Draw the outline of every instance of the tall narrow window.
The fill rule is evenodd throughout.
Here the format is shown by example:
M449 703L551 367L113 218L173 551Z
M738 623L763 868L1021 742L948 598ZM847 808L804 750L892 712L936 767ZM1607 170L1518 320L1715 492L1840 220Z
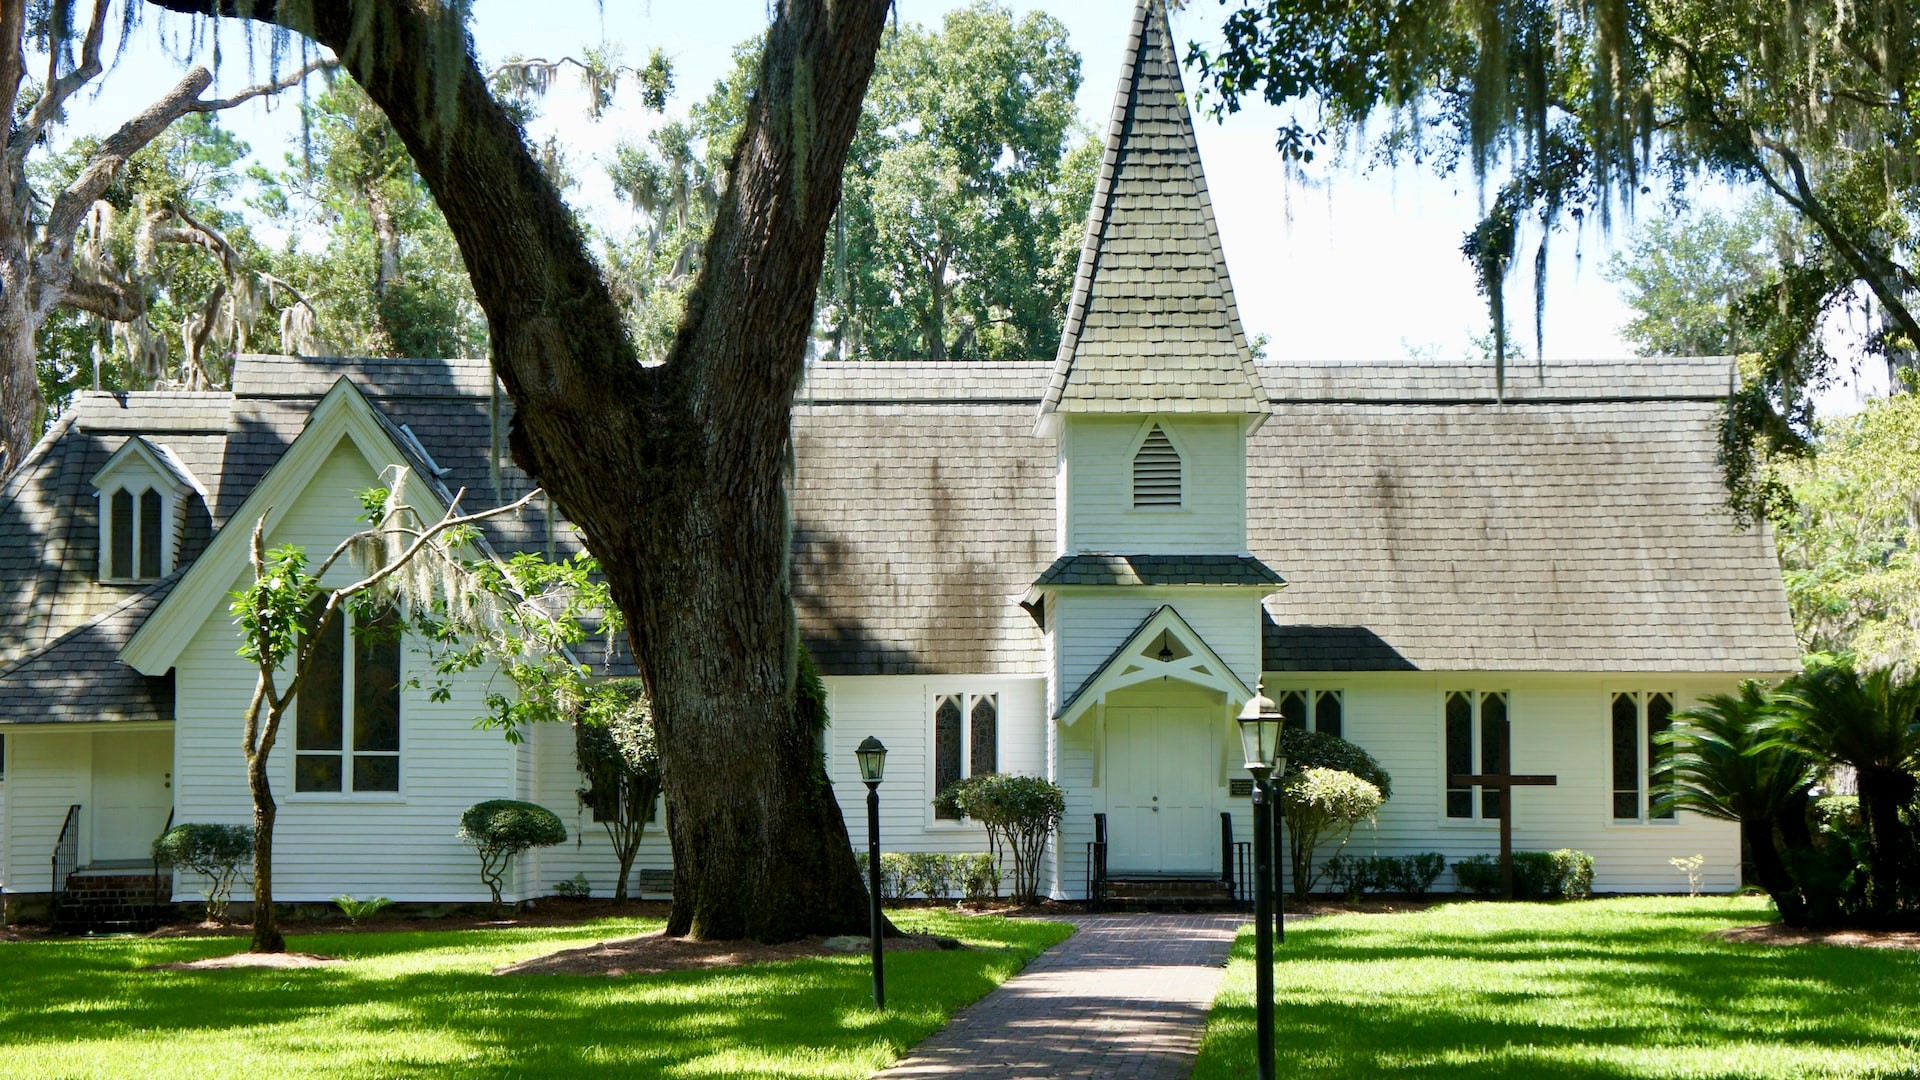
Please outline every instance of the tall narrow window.
M158 491L149 488L141 495L139 503L139 574L142 579L158 579L162 572L162 498Z
M1511 772L1511 743L1510 702L1507 692L1449 691L1444 702L1444 733L1446 778L1446 815L1451 818L1475 818L1473 788L1450 785L1451 776L1465 774L1505 774ZM1496 789L1482 789L1478 809L1480 818L1498 818L1502 809L1504 793Z
M128 579L133 576L134 560L134 499L128 490L122 488L114 491L109 501L110 506L108 534L110 539L109 577L116 579Z
M1150 507L1179 507L1181 503L1181 461L1178 452L1160 426L1155 424L1136 453L1133 463L1133 506L1137 508Z
M319 638L295 706L295 791L321 793L391 793L400 791L401 659L401 621L391 609L357 625L350 612L338 612ZM305 620L310 633L325 605L317 599Z
M1272 695L1281 714L1284 728L1341 736L1343 728L1343 691L1336 689L1278 689Z
M998 771L998 738L999 704L997 694L950 693L937 696L934 700L933 731L933 790L935 794L961 779ZM936 808L935 817L944 820L959 820L959 813Z
M1612 695L1610 715L1611 758L1613 779L1611 812L1614 819L1624 821L1673 819L1673 808L1660 805L1669 788L1671 749L1658 738L1672 727L1673 695L1663 692L1623 692Z

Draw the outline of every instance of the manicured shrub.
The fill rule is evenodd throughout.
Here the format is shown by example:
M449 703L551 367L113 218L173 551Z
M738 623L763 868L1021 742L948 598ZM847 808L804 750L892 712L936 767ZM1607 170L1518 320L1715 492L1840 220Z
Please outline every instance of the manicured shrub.
M391 900L385 897L378 897L366 899L359 899L349 894L335 897L333 902L349 919L352 924L357 926L364 920L372 917L391 905Z
M1323 870L1325 878L1335 885L1338 891L1350 899L1356 899L1367 891L1379 891L1388 887L1391 866L1393 861L1392 857L1350 855L1342 853L1328 860Z
M998 859L988 853L975 853L962 857L961 877L964 897L968 902L976 904L998 899L1003 875Z
M1390 860L1389 887L1392 891L1403 893L1422 899L1430 890L1433 884L1446 869L1446 857L1440 852L1427 852L1394 857Z
M1290 766L1280 790L1280 806L1290 841L1294 894L1303 897L1309 894L1327 870L1324 864L1316 871L1313 862L1315 852L1331 841L1343 848L1355 826L1374 817L1385 798L1376 785L1352 773L1330 768L1312 767L1296 771Z
M1513 853L1514 896L1518 899L1583 899L1590 896L1594 872L1593 859L1587 853L1571 849L1560 849L1552 852L1517 851ZM1463 889L1484 896L1499 896L1502 890L1500 861L1496 855L1474 855L1454 863L1453 867L1457 881Z
M1010 852L1013 858L1014 898L1022 903L1038 903L1038 870L1048 837L1054 832L1064 811L1064 790L1041 777L1006 774L985 774L960 780L938 793L934 802L937 808L958 813L985 826L993 850Z
M910 884L908 891L917 893L930 901L946 900L952 891L955 868L952 857L942 853L911 853L906 856L907 874Z
M184 868L206 879L204 894L207 918L225 922L232 891L242 867L252 859L255 833L251 825L188 823L174 826L155 840L152 847L153 860L161 866Z
M568 838L564 825L558 816L543 806L516 800L489 800L473 805L462 815L459 837L475 847L481 860L481 877L490 890L494 907L498 908L502 902L501 889L512 857L529 849L561 844Z
M1333 734L1289 728L1282 732L1281 747L1287 759L1288 774L1314 768L1335 770L1351 774L1365 780L1379 790L1381 801L1390 800L1392 793L1391 780L1384 767L1364 749L1353 743Z

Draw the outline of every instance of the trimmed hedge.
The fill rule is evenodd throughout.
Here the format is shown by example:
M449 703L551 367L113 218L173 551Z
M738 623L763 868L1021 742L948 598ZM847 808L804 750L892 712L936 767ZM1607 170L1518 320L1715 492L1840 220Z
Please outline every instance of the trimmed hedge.
M491 892L493 905L497 908L502 902L502 888L508 864L513 856L532 848L558 845L568 839L565 826L558 816L544 806L517 800L497 799L475 804L463 813L458 836L476 848L481 860L481 877Z
M1437 851L1401 856L1363 856L1340 854L1326 862L1325 874L1345 896L1356 897L1370 891L1400 893L1422 899L1446 868L1446 857Z
M882 852L881 857L880 892L882 901L894 901L916 895L935 901L951 899L956 889L967 902L979 903L999 898L1003 872L998 860L989 853L954 854ZM868 856L864 852L855 854L863 884L868 878Z
M1549 852L1517 851L1513 853L1514 897L1530 899L1583 899L1590 896L1594 873L1593 859L1588 853L1571 849L1560 849ZM1501 870L1498 855L1474 855L1453 863L1453 870L1461 888L1482 896L1498 896L1502 893Z

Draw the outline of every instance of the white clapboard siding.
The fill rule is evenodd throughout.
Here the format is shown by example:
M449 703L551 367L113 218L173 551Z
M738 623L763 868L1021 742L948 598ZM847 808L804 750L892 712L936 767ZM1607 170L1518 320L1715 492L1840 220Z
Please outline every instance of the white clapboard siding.
M1155 418L1179 455L1180 501L1178 507L1134 507L1135 452L1150 421L1140 417L1119 418L1071 416L1063 437L1066 485L1066 550L1150 554L1234 553L1246 551L1245 502L1245 443L1242 418L1174 416Z
M409 644L403 663L406 676L419 678L421 686L402 692L400 794L312 795L293 791L295 732L291 716L272 757L272 776L279 808L275 839L275 895L286 902L323 901L342 894L406 901L469 901L486 899L475 854L456 837L460 814L476 801L513 796L516 789L516 750L495 730L475 730L474 721L485 713L486 671L469 672L454 683L449 701L431 701L435 677L423 652ZM235 630L224 607L210 613L177 662L175 821L245 823L252 816L240 748L241 718L253 686L254 670L236 655ZM360 510L357 493L376 483L376 473L347 442L333 453L268 540L271 545L297 543L312 553L325 552L355 528ZM175 882L178 897L193 898L199 885L186 879Z
M1579 849L1594 856L1598 892L1673 892L1687 889L1686 877L1667 860L1697 854L1706 855L1704 889L1726 891L1738 885L1738 831L1736 826L1684 813L1667 822L1617 823L1611 819L1610 694L1616 690L1675 690L1683 706L1705 693L1732 689L1733 679L1580 675L1380 673L1360 675L1273 673L1267 677L1269 687L1293 684L1346 689L1345 735L1377 757L1393 781L1393 795L1374 826L1360 826L1347 848L1351 853L1394 855L1440 850L1450 860L1498 850L1498 821L1464 821L1444 816L1442 694L1453 689L1511 692L1512 771L1557 775L1557 786L1520 789L1514 807L1514 845L1519 850ZM1450 870L1436 888L1454 886Z
M987 850L985 830L976 825L933 819L932 711L935 693L999 693L998 764L1000 772L1042 776L1050 774L1046 757L1046 681L1037 677L953 676L826 677L831 719L827 742L827 766L856 852L867 850L866 787L859 777L854 750L868 735L879 738L888 748L885 778L879 787L882 849L888 852L968 853Z
M85 803L90 797L92 735L85 731L65 731L50 725L43 727L12 726L7 731L8 774L4 840L0 840L0 878L9 893L46 893L51 885L51 856L70 806ZM83 854L88 838L82 833Z
M1258 680L1260 663L1260 600L1254 590L1211 587L1150 588L1129 587L1063 592L1051 604L1052 636L1061 696L1080 687L1157 608L1170 604L1249 688Z
M538 860L528 860L530 866L538 866L537 876L527 884L533 895L551 894L556 883L573 880L576 874L584 874L595 897L611 897L616 890L618 865L605 827L592 819L591 813L580 801L577 794L584 781L576 766L572 727L561 724L539 724L528 734L534 800L554 811L566 824L569 836L565 844L533 853ZM662 807L655 820L647 825L629 883L630 896L639 897L638 878L640 870L669 870L673 864Z

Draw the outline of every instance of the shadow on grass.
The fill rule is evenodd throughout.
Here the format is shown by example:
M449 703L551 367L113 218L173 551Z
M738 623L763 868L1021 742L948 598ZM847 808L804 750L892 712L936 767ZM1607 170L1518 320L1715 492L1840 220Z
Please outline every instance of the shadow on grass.
M139 1075L150 1078L201 1072L223 1061L250 1075L329 1077L410 1074L465 1078L571 1074L603 1070L622 1075L725 1076L863 1076L886 1064L1069 931L1060 925L913 915L907 921L973 940L978 949L889 954L887 1013L872 1010L870 972L863 957L823 957L741 968L618 978L572 976L496 977L494 966L590 941L642 933L653 926L629 923L580 931L463 932L301 938L294 948L349 958L343 966L302 970L138 971L145 965L236 951L236 941L102 942L0 947L0 1056L8 1076Z
M1460 904L1392 917L1330 918L1291 929L1276 966L1276 1039L1281 1074L1291 1077L1397 1076L1631 1078L1669 1076L1744 1077L1889 1076L1914 1067L1920 1027L1920 954L1887 950L1765 947L1730 943L1706 936L1713 930L1770 919L1764 901L1632 898L1572 904ZM1195 1080L1253 1076L1251 934L1243 934L1208 1029Z

